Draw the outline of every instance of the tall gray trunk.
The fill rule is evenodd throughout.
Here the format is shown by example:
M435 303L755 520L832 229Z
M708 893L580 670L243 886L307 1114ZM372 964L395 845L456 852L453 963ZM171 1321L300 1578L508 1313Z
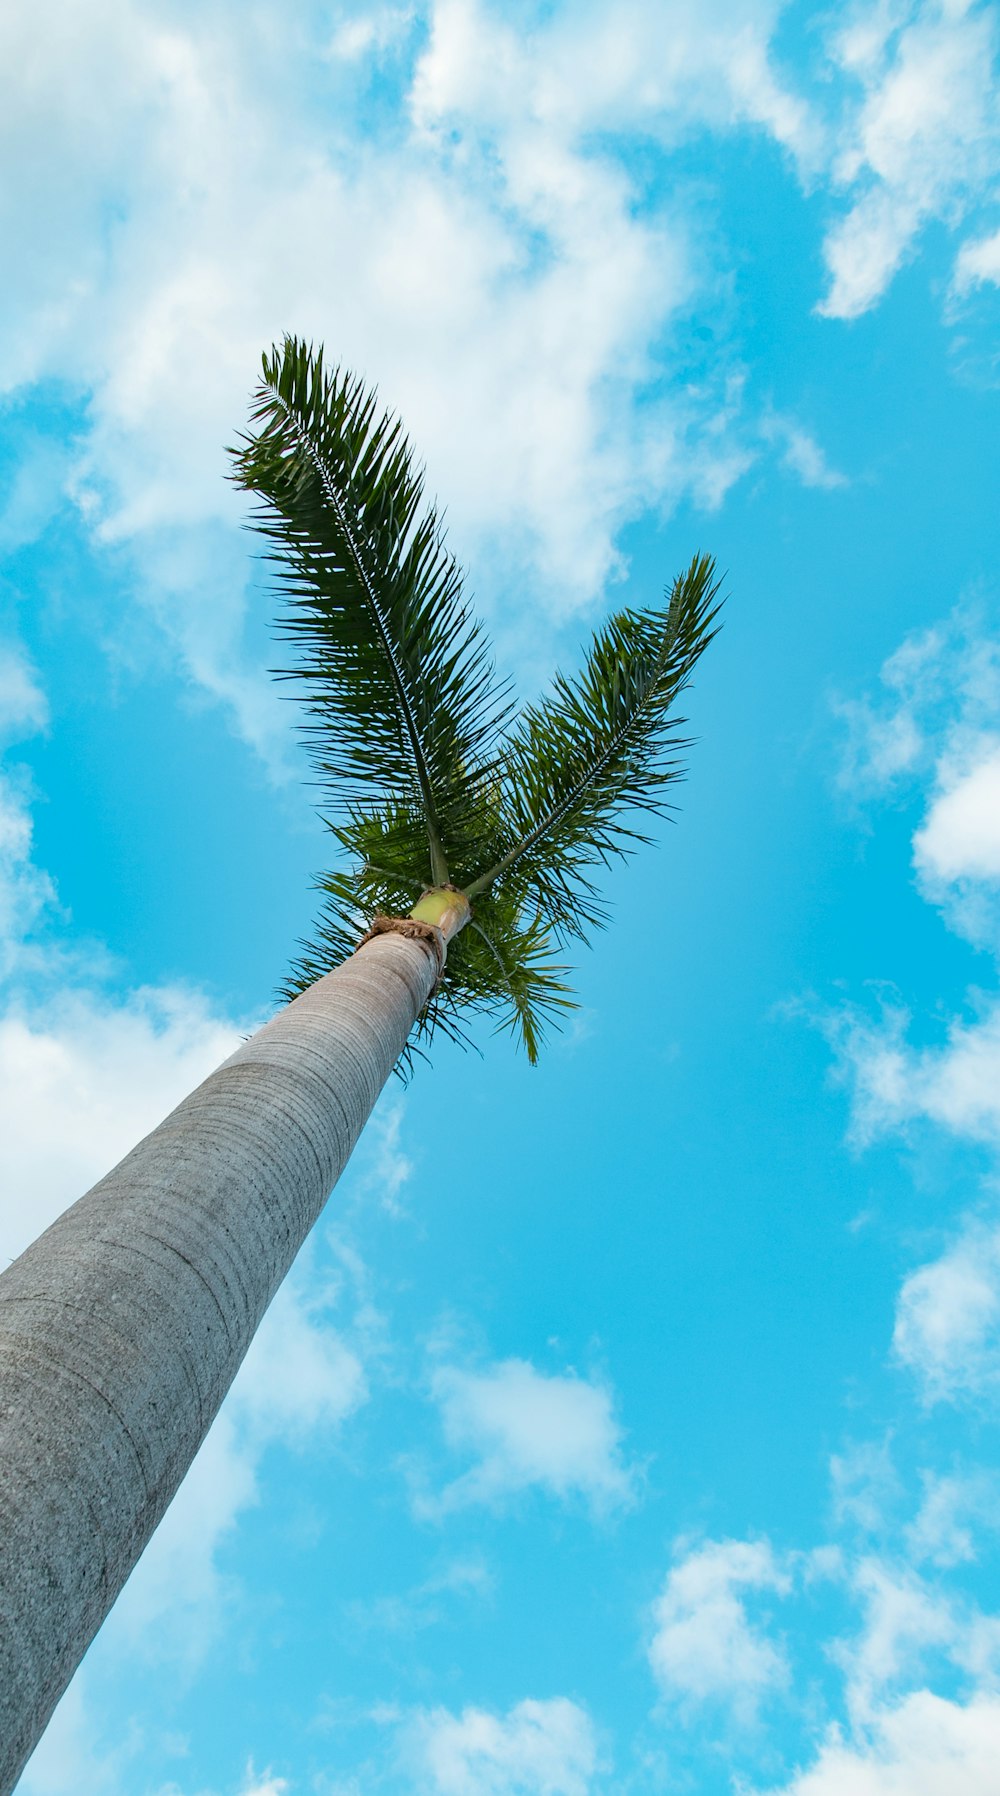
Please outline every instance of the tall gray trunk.
M0 1278L0 1796L8 1796L63 1690L165 1510L221 1403L270 1300L327 1199L434 983L438 963L431 943L392 933L380 935L284 1010L212 1075L109 1174L38 1239Z

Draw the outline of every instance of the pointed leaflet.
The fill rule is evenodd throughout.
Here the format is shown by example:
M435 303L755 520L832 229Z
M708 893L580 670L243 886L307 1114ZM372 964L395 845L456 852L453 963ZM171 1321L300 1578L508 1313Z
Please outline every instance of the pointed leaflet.
M471 900L495 884L539 911L561 935L581 935L604 919L589 872L645 838L622 823L622 813L630 809L660 816L667 808L663 789L680 776L679 751L686 746L677 733L685 720L674 715L673 706L689 680L694 664L717 630L719 585L711 559L699 556L676 582L662 611L621 611L596 633L582 672L573 680L557 675L552 695L522 712L505 748L500 785L500 808L508 845L502 855L467 888Z
M321 783L336 806L373 796L421 811L427 848L414 875L425 884L441 883L457 863L468 863L470 812L508 709L487 641L462 600L460 569L445 548L434 509L423 504L423 483L398 420L379 412L376 395L354 376L324 369L322 353L291 337L265 360L251 416L254 429L234 454L235 481L263 499L255 520L270 540L286 605L280 633L296 650L296 666L286 675L305 683L308 742Z

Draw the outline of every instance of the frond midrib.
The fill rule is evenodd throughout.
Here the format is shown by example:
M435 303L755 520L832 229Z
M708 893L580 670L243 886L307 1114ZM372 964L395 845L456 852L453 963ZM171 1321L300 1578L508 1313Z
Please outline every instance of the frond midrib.
M464 891L469 900L485 891L537 845L568 813L600 775L641 719L654 695L656 683L670 649L677 640L677 627L669 638L666 633L645 691L632 714L628 717L602 752L583 773L576 784L559 804L552 807L545 817L488 872L477 877ZM673 696L683 690L683 682L679 682Z
M290 405L271 381L267 385L301 447L312 463L333 509L355 567L355 572L372 616L389 665L390 674L424 809L433 880L437 884L448 883L448 869L441 842L437 810L428 765L403 669L376 595L374 583L347 517L340 493L320 451Z

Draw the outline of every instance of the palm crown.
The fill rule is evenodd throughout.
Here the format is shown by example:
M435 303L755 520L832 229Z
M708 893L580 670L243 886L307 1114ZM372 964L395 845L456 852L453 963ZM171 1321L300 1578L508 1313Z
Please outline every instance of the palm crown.
M720 588L710 558L696 557L655 609L618 611L596 634L577 676L556 675L550 694L518 711L496 670L488 638L463 598L461 571L448 549L402 428L358 377L324 366L322 351L290 337L265 358L248 433L234 452L234 480L261 497L254 517L268 539L284 602L279 634L293 648L293 665L279 673L300 683L306 706L305 733L322 794L324 816L343 854L342 864L317 881L324 897L313 941L303 947L285 988L291 997L351 953L376 914L406 915L427 889L458 888L472 906L468 923L450 944L440 981L418 1025L418 1041L439 1029L465 1040L462 1012L485 1011L519 1035L533 1063L546 1026L574 1004L557 952L571 938L584 939L606 919L593 876L646 838L635 826L635 814L663 815L666 788L680 776L683 720L673 708L717 625Z

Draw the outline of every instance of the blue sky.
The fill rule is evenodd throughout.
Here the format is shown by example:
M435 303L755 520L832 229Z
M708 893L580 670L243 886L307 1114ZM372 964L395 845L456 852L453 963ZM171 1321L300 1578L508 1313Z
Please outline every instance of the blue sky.
M310 881L327 856L289 706L269 679L271 602L224 468L264 346L294 329L365 374L406 420L503 660L531 694L613 604L648 603L699 548L727 569L728 617L690 696L695 746L676 824L609 882L615 921L577 970L581 1012L534 1072L499 1038L468 1057L446 1049L382 1103L179 1496L23 1776L22 1796L895 1796L994 1796L1000 1751L1000 986L1000 599L998 541L1000 154L996 9L952 0L822 8L735 1L349 6L41 0L0 17L0 219L9 259L0 297L0 1253L13 1257L264 1017L313 906Z

